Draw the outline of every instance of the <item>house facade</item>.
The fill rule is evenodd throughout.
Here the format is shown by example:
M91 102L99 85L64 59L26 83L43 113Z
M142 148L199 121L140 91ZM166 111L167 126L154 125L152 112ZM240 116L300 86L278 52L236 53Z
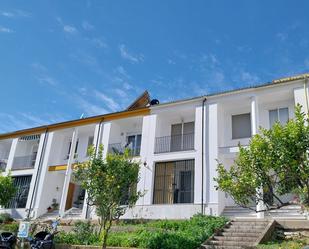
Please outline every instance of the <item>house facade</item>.
M51 213L63 217L95 218L93 207L86 205L87 194L72 177L72 168L76 162L82 162L88 159L87 148L91 145L97 146L103 144L105 154L118 152L129 146L135 159L141 163L140 178L137 188L145 193L138 201L135 207L127 211L124 218L164 219L162 218L177 219L188 218L197 213L220 215L226 207L235 206L232 198L225 193L216 190L214 179L217 175L217 159L227 167L231 166L238 152L238 144L247 145L251 136L257 133L260 126L269 128L277 121L284 123L294 116L294 107L298 102L308 113L308 95L307 74L276 80L263 85L173 102L160 104L151 102L146 92L125 111L29 129L0 135L0 165L4 174L11 173L18 191L7 207L2 207L2 212L8 212L17 218L31 217L40 218L50 211L49 206L55 210Z

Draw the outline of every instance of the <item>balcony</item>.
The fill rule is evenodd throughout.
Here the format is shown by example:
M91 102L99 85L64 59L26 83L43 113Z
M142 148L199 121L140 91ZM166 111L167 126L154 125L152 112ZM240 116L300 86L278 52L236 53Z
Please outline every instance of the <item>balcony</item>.
M0 159L0 171L5 171L7 164L7 159Z
M155 142L155 154L171 152L183 151L194 150L194 133L187 133L189 134L184 134L169 136L160 137L156 137Z
M35 164L36 158L36 154L32 154L34 155L19 156L14 158L12 168L12 170L32 169L33 169Z
M108 153L113 154L123 154L125 150L125 149L129 149L129 151L130 155L135 157L136 156L140 156L140 146L132 146L131 144L123 146L121 143L113 143L108 145Z

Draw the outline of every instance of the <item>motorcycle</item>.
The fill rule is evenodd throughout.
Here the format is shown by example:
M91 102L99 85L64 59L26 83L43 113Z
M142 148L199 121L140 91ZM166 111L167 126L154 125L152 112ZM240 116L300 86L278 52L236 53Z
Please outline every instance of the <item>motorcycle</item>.
M0 235L0 249L11 249L15 248L15 247L17 240L16 236L12 233L8 232L2 232Z
M45 231L41 231L37 233L34 237L34 238L29 237L28 240L30 244L30 248L33 249L54 249L55 245L53 241L55 234L57 234L58 233L57 228L59 221L57 220L52 223L52 228L51 232Z

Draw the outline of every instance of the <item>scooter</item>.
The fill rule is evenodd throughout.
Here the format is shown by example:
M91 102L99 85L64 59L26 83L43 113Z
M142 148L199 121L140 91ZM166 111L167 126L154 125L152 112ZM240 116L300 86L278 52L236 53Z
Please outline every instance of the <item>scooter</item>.
M2 232L0 235L0 249L11 249L15 248L16 243L17 239L15 235L13 233L7 232Z
M30 244L31 249L53 249L54 247L54 241L53 243L54 235L56 233L51 233L44 231L40 231L42 232L38 232L34 237L35 238L28 238L28 240Z
M57 220L52 223L52 230L51 232L43 231L38 232L34 237L35 238L28 238L28 240L30 244L30 248L33 249L54 249L55 246L53 241L54 237L54 235L58 233L57 228L59 221Z

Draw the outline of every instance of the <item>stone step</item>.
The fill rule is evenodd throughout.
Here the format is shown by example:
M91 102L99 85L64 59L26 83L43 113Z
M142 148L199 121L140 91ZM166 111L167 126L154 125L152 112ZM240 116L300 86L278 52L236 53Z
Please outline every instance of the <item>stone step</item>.
M242 247L238 246L228 246L212 245L202 245L201 248L208 249L242 249Z
M253 242L239 241L227 241L221 240L223 241L219 240L220 241L216 240L212 240L208 243L211 245L215 245L228 246L252 246L253 244Z
M238 237L257 237L255 238L259 237L259 234L255 232L248 232L244 233L238 232L221 232L218 234L226 237L235 237L233 236Z
M263 230L265 227L265 225L236 225L233 224L227 228L239 229L246 230L244 229L249 230L253 229L258 230Z
M214 240L221 241L240 241L251 242L255 242L257 239L257 237L243 236L237 236L239 237L235 236L214 236Z
M231 228L223 229L223 232L236 233L255 233L259 234L264 230L262 229L244 229L238 228L240 229L234 228L233 227Z

